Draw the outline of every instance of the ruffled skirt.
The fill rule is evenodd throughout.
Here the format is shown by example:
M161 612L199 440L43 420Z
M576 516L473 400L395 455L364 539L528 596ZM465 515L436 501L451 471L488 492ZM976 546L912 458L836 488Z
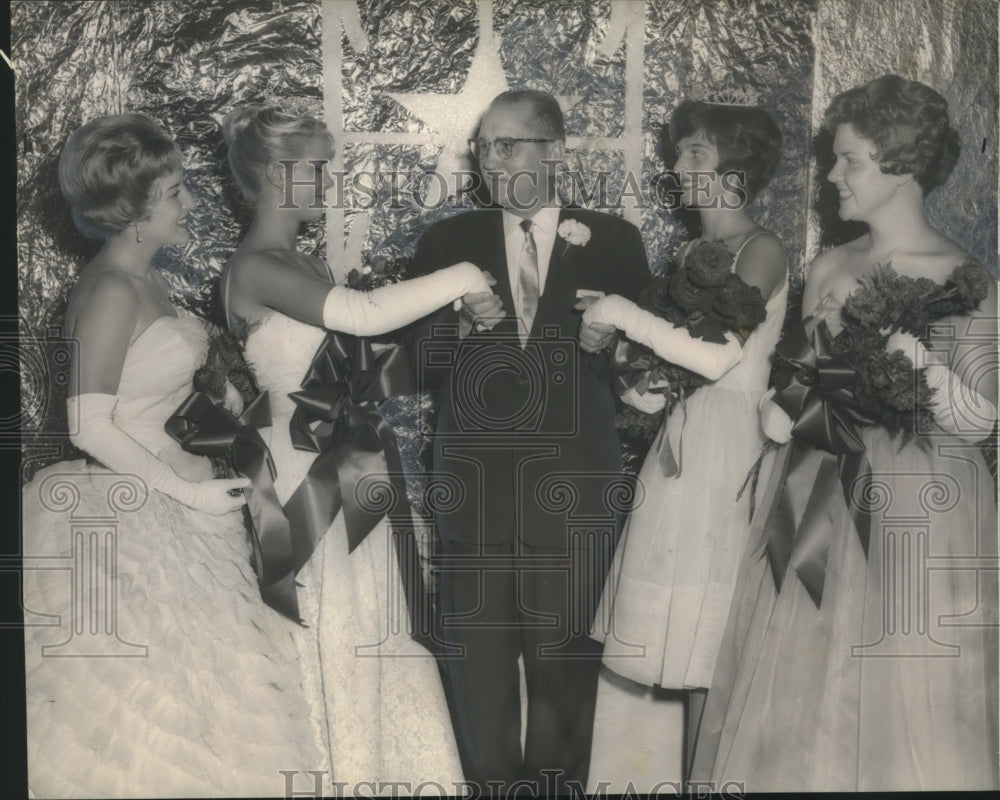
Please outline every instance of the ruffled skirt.
M275 796L284 795L287 778L279 771L328 770L320 728L305 697L295 639L298 627L262 604L249 560L241 513L213 517L187 508L129 478L77 461L60 463L39 472L23 492L25 642L29 787L36 797Z

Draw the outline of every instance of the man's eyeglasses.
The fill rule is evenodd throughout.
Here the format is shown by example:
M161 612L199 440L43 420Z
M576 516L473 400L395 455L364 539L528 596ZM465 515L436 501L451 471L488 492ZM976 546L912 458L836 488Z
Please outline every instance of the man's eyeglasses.
M555 141L554 139L542 138L520 138L498 137L491 142L480 138L469 139L468 142L471 153L477 159L485 158L488 154L491 147L495 148L496 155L503 160L509 159L513 154L516 144L520 142L531 142L538 143Z

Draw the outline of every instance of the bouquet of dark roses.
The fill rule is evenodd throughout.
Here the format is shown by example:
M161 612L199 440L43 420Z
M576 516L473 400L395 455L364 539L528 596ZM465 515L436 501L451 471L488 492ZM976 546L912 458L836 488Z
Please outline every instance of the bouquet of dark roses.
M910 353L889 345L897 331L917 341L927 339L929 324L946 317L965 314L977 307L988 292L990 277L982 266L969 261L956 268L945 284L898 274L890 265L877 265L871 274L860 279L858 288L847 297L838 312L839 330L832 332L826 314L818 311L790 331L775 348L776 393L774 399L798 425L799 434L832 453L849 450L848 444L858 445L860 430L875 424L900 437L904 445L913 435L933 429L935 392L928 384L925 370L915 365ZM803 424L803 420L824 420L822 425Z
M978 306L988 293L989 276L980 265L967 261L956 268L943 285L924 277L916 278L898 274L890 264L876 266L872 274L861 279L859 287L845 300L841 313L842 328L833 339L833 347L855 371L854 398L866 415L894 434L902 434L904 442L917 432L930 430L933 419L931 404L934 390L928 386L924 371L916 368L909 354L899 350L887 351L889 335L898 330L926 340L930 324L945 317L967 313Z
M360 291L370 291L376 288L401 282L406 278L406 272L412 260L403 256L396 258L376 258L370 263L359 269L355 268L351 269L347 277L346 284L348 288Z
M680 267L666 275L655 277L641 292L637 302L639 307L680 327L686 327L693 338L725 345L727 332L732 332L743 341L766 317L765 301L758 288L750 286L732 271L733 256L721 241L702 241L691 247ZM645 346L627 340L615 356L616 380L620 395L631 390L666 394L666 412L708 381L703 376L660 358ZM650 415L628 405L618 426L633 432L658 427L659 413Z
M252 367L244 358L244 347L251 328L238 318L231 330L213 325L208 325L209 337L205 363L197 369L193 377L194 390L208 395L217 403L238 417L259 398L260 392ZM215 477L227 478L237 476L228 457L211 456Z

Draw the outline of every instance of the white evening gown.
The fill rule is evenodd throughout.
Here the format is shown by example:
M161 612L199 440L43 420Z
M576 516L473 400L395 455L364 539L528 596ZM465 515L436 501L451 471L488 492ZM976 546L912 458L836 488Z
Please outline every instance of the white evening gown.
M606 582L592 636L604 642L603 669L599 684L589 789L596 792L602 779L610 782L609 791L671 792L680 783L683 734L683 702L679 694L664 694L653 686L674 690L709 687L750 529L750 486L737 501L740 488L767 441L760 426L758 404L767 389L773 349L778 341L787 307L788 278L766 304L766 318L747 338L740 363L719 379L700 388L668 416L638 475L644 498L631 513ZM664 477L657 449L665 432L682 467L678 475ZM767 476L773 460L769 455L762 463L761 477ZM759 234L751 235L734 255L734 269L745 245Z
M463 778L442 685L434 658L408 635L406 607L388 523L382 520L355 550L349 554L343 515L339 514L298 576L300 612L308 627L299 629L297 637L313 703L325 710L334 779L346 794L379 792L379 782L401 781L407 784L396 793L457 793L453 783ZM316 454L293 449L288 426L296 404L287 396L298 388L326 331L273 311L251 331L246 346L246 358L254 368L260 388L270 393L273 427L262 430L277 466L276 493L285 504L306 473Z
M128 477L79 460L55 464L39 472L23 491L25 643L29 788L34 797L167 797L284 796L286 783L279 770L323 769L324 758L305 695L294 636L298 627L263 604L250 563L241 512L212 516L188 508ZM190 376L204 361L208 336L201 321L189 316L156 319L129 347L122 373L114 422L123 430L190 480L212 477L209 459L185 453L162 429L165 421L192 389Z
M665 478L658 457L659 436L639 472L644 498L631 512L602 596L598 619L610 621L610 632L595 630L595 637L605 639L604 664L621 675L646 685L674 689L707 688L710 684L740 564L750 531L750 487L737 499L740 489L766 442L759 420L758 404L767 389L772 354L779 337L786 310L788 280L766 304L766 318L748 337L739 363L719 379L696 390L682 407L675 408L663 424L680 464L680 474Z

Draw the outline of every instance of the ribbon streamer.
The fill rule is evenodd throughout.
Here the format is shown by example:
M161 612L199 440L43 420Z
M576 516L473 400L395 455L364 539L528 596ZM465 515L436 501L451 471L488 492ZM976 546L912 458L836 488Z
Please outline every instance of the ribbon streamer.
M860 482L861 496L865 496L872 476L860 432L875 421L861 410L853 396L856 373L833 346L833 337L826 322L807 319L780 341L776 349L779 359L774 400L793 420L793 441L785 446L776 467L782 487L778 499L770 511L766 525L770 532L766 548L776 587L780 591L788 566L792 566L818 608L822 601L826 567L833 531L828 502L837 495L838 483L867 559L872 516L853 500L852 487ZM795 522L796 508L802 508L800 518Z
M261 597L268 606L301 624L295 586L297 567L296 543L274 489L275 467L270 452L256 429L272 425L268 393L262 392L238 418L206 393L195 391L183 402L165 424L164 429L185 451L198 455L228 459L236 473L251 480L251 485L244 490L247 500L247 536L252 552L251 562L256 573Z
M388 513L414 638L432 650L427 599L419 557L402 467L393 431L378 412L378 403L392 396L413 394L418 390L406 348L396 343L382 342L378 351L373 340L330 331L318 349L298 391L289 395L297 405L289 424L294 448L318 453L306 475L283 508L295 537L296 569L306 562L338 513L343 511L349 548L351 553ZM373 476L386 476L390 486L362 486L362 481ZM390 509L377 504L386 498L392 499Z

